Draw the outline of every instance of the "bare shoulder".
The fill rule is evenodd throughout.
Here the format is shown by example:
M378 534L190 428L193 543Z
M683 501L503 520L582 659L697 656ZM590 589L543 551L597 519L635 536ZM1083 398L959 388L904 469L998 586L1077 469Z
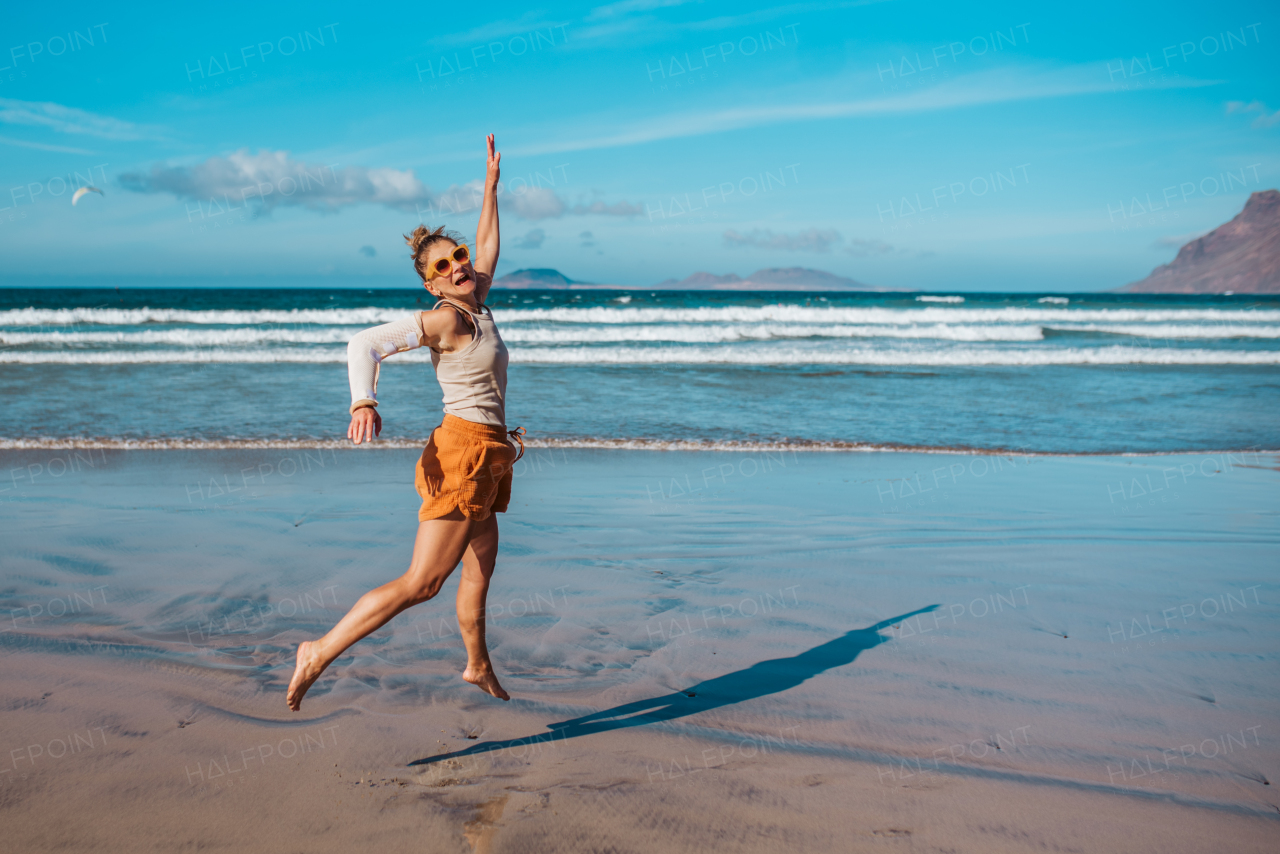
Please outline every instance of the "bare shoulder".
M420 324L424 333L429 337L437 338L443 334L450 334L457 326L457 311L446 305L435 309L421 312L418 314Z
M420 313L421 325L425 344L441 352L450 352L460 346L464 346L470 339L472 330L469 324L456 309L446 305L436 309Z

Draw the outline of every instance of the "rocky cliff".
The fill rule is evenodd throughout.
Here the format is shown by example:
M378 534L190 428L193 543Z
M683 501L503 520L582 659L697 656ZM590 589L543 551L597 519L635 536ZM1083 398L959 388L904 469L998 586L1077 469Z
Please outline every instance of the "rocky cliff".
M1122 292L1147 293L1280 293L1280 191L1272 189L1252 194L1240 214L1212 231L1184 245L1171 263L1155 268L1146 279L1121 287Z

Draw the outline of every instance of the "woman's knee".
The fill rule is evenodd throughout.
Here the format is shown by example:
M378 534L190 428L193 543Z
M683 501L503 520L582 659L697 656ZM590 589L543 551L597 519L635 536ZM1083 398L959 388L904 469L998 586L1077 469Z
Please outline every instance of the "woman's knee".
M416 605L434 598L440 591L443 585L443 579L436 578L427 580L408 577L401 579L402 585L402 597L411 604Z

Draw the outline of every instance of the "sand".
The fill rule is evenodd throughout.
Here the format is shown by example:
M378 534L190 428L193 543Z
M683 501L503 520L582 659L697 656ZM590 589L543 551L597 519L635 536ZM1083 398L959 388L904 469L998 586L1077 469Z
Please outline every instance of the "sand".
M296 642L322 634L365 590L404 571L416 522L412 450L7 451L0 460L0 528L5 540L0 799L4 850L467 851L1136 851L1273 851L1280 828L1277 653L1278 458L1266 454L1130 457L984 457L896 453L714 453L538 449L520 464L491 599L490 648L512 702L506 705L465 684L450 585L341 657L292 715L283 702Z

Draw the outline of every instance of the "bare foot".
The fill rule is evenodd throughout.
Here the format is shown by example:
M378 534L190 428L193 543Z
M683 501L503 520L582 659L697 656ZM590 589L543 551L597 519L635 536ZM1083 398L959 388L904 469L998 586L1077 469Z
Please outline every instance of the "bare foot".
M491 668L480 668L469 665L461 676L464 680L475 685L485 692L502 700L509 701L511 697L501 686Z
M289 707L294 711L299 711L302 699L316 679L323 673L324 667L319 657L312 650L314 642L302 642L298 648L296 666L286 697Z

